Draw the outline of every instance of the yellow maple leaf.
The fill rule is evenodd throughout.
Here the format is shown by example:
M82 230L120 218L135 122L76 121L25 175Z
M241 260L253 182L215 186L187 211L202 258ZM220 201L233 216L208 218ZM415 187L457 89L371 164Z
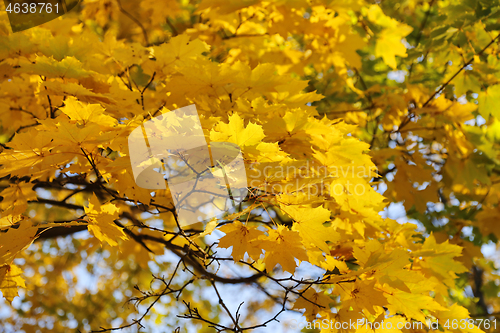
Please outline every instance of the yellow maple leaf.
M412 30L412 28L407 26L403 26L400 30L392 30L386 29L379 34L376 44L375 52L376 56L380 56L384 61L387 65L394 69L397 68L396 56L405 57L407 56L406 52L406 48L401 42L402 38L409 34Z
M482 210L476 215L477 224L481 232L485 236L489 236L487 235L494 234L500 240L500 227L498 223L498 217L500 213L500 206L496 207L486 207Z
M241 147L256 145L262 142L265 136L261 126L250 122L245 127L243 120L237 113L229 116L229 121L227 124L222 122L218 123L214 129L210 133L210 139L213 141L222 141L234 143Z
M8 216L1 217L0 220L0 228L7 227L9 227L21 221L25 218L23 215L6 215Z
M156 58L156 62L155 66L162 69L167 72L171 70L166 66L173 65L184 65L191 60L199 56L204 52L209 51L209 46L204 42L198 39L191 41L189 35L185 34L180 35L170 39L169 43L165 43L159 46L152 47L152 55Z
M27 208L27 203L32 200L36 200L37 196L34 190L32 190L33 184L25 182L21 182L17 184L12 184L7 188L0 193L0 196L4 198L0 203L0 209L6 213L13 215L18 215L24 212Z
M21 67L18 72L32 73L36 73L36 75L41 75L52 78L59 78L78 79L87 77L94 73L94 72L84 69L82 63L74 57L70 56L65 57L62 61L56 61L53 57L39 56L37 55L34 63L29 62L25 63L21 63Z
M414 293L409 293L399 290L393 289L392 292L384 294L388 303L386 306L391 314L403 313L408 318L412 318L421 322L426 322L426 317L422 311L422 309L434 311L445 311L446 309L438 303L431 297L427 295Z
M376 280L365 280L363 281L357 280L352 283L342 283L337 285L335 289L340 295L342 302L342 307L346 309L352 308L356 311L361 311L365 309L374 316L377 312L377 307L382 307L387 305L387 302L382 291L376 285Z
M484 332L475 325L470 325L474 323L467 321L466 325L463 325L464 321L470 318L469 311L465 308L455 303L447 309L440 311L436 311L433 313L438 320L441 325L446 325L447 320L451 328L453 326L453 322L456 322L460 328L460 333L479 333Z
M119 208L112 203L101 205L96 195L94 193L89 202L89 206L84 208L87 215L89 223L88 228L90 232L102 242L105 242L112 246L117 246L118 244L117 239L127 240L128 238L122 228L115 224L114 221L119 218Z
M0 265L10 264L14 258L19 252L25 248L30 245L35 238L38 231L38 227L34 227L29 221L23 221L15 227L11 227L5 232L0 232Z
M229 2L222 0L206 0L201 2L197 8L197 12L201 12L205 10L210 9L210 11L215 11L219 15L225 15L231 13L235 11L258 3L258 0L237 0Z
M13 300L18 294L18 287L26 288L25 282L21 275L22 271L18 266L14 265L4 265L0 267L0 290L6 300L11 304Z
M302 240L298 232L289 229L283 225L279 225L277 230L271 229L268 236L261 240L260 244L266 252L264 260L267 270L270 271L279 263L284 270L293 274L297 266L295 259L300 261L304 261L308 259L307 253L302 245Z
M384 28L377 38L375 50L375 55L378 57L382 57L385 63L389 66L394 69L397 67L396 56L405 57L407 56L406 49L402 42L403 38L412 32L413 28L405 24L403 24L385 15L379 5L372 5L368 12L368 17L371 21L380 25Z
M248 253L249 257L255 260L258 260L262 252L262 250L256 242L258 238L264 235L264 233L255 227L248 227L239 221L233 221L235 222L220 227L219 230L227 234L219 240L219 247L226 248L233 247L232 251L232 255L235 262L243 259L245 253Z
M309 288L302 292L301 291L301 296L296 300L294 304L293 309L305 309L304 315L309 322L315 319L319 313L325 315L330 313L329 303L333 300L323 292L316 292L313 288Z
M142 244L129 237L128 239L123 241L118 249L114 248L118 257L124 260L130 260L131 257L135 258L135 261L142 269L147 270L149 261L156 255L161 255L165 253L165 247L160 243L146 240L145 238ZM181 245L181 239L179 238L179 242L175 242L170 235L166 235L159 231L146 229L141 231L141 235L151 236L157 239L163 239L166 241L170 241L174 244L179 246L190 245L184 238L185 243Z
M485 91L480 91L478 99L479 111L480 114L487 119L489 115L493 115L494 117L499 118L500 114L498 111L498 103L500 100L500 85L496 84L498 85L493 85L488 87Z
M454 244L450 244L448 239L444 243L437 244L435 237L432 232L426 239L421 249L421 250L413 252L414 257L423 257L417 261L417 264L422 267L423 274L429 275L434 275L449 287L453 287L455 283L456 274L466 272L467 268L460 262L453 259L462 255L462 247Z
M238 73L236 82L232 86L232 93L236 96L246 94L250 91L253 93L257 92L260 93L268 93L271 91L276 91L275 87L280 83L280 77L269 75L270 73L274 73L277 67L273 64L260 64L252 70L246 63L238 62L231 67Z
M83 124L84 125L90 122L96 123L102 126L113 126L118 122L112 117L104 114L104 109L101 105L97 104L92 104L86 105L74 98L70 97L65 100L65 106L60 109L72 120L77 120L79 124Z
M50 151L53 146L51 137L43 137L37 129L31 128L30 130L22 133L17 133L9 145L12 149L7 150L0 154L0 163L2 167L0 171L0 177L4 177L7 175L17 175L21 177L30 174L34 179L42 167L42 165L46 157L55 154Z
M203 237L210 234L214 231L218 224L217 219L215 218L213 218L206 226L204 231L201 233L192 237L192 239Z
M292 230L299 232L305 246L309 248L312 244L328 254L329 252L329 247L326 241L335 242L340 240L340 235L333 228L324 226L323 223L330 220L331 212L323 207L318 207L314 208L308 207L292 206L280 205L281 209L291 217L293 218L294 222L292 228Z
M54 95L75 97L82 102L91 103L103 103L107 104L116 103L112 98L105 96L102 92L109 91L109 85L96 80L93 78L79 80L81 81L88 80L84 86L81 84L77 84L70 82L48 81L44 81L42 87L44 92L49 96Z
M330 255L326 255L326 259L325 262L320 262L320 266L328 271L334 271L336 268L342 274L348 273L350 270L345 262L345 261L338 260L334 258L334 257Z

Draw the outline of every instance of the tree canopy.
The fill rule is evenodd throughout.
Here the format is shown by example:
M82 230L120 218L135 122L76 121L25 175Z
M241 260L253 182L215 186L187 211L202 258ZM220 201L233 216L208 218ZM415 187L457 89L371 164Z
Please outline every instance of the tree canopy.
M0 332L266 332L270 331L345 332L497 332L500 328L500 203L500 2L496 0L229 0L126 0L82 0L73 10L42 25L14 33L5 10L9 0L0 5L0 193ZM241 148L249 194L226 216L180 226L170 189L146 189L137 185L132 168L128 140L132 131L153 118L195 104L207 143L227 142ZM344 325L354 322L370 325Z

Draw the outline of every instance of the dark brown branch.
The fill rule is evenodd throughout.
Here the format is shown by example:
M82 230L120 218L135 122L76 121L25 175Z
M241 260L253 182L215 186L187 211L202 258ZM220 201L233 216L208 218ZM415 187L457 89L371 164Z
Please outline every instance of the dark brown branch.
M140 21L125 10L122 6L120 1L118 0L117 1L120 11L128 17L135 23L139 26L142 31L145 41L145 45L149 45L148 36L146 29L144 27Z
M441 85L439 89L434 92L422 106L422 108L428 106L431 101L447 87L452 81L455 78L468 66L474 61L474 56L469 60L465 63L451 78ZM398 132L412 120L415 116L416 113L410 112L405 120L401 124L398 129L393 132ZM500 38L500 33L489 43L481 50L475 56L480 56L492 45Z
M38 238L35 239L35 242L50 239L59 237L68 236L81 231L87 230L87 226L85 225L81 225L83 226L77 226L63 227L65 226L58 227L44 228L40 228L37 233L38 237Z
M207 271L203 265L194 258L194 254L192 250L187 246L183 247L176 245L167 240L150 235L144 234L146 235L138 235L141 239L146 240L154 241L162 244L183 260L187 264L194 268L195 272L215 281L224 283L229 284L242 284L251 283L264 275L260 272L251 276L247 277L227 278L219 276L218 275Z
M168 17L166 18L166 22L170 29L171 29L172 35L174 37L178 35L178 32L174 25L173 25Z
M56 206L62 207L74 210L79 210L79 209L83 210L85 208L82 206L73 204L62 201L54 200L49 199L37 198L37 200L27 202L30 203L49 204L55 206Z
M468 66L474 61L474 55L470 60L465 63L451 78L447 81L436 91L434 93L423 105L422 107L424 107L428 105L434 98L437 95L441 92L450 84L453 79L457 76ZM475 55L475 56L479 56L483 54L484 52L500 38L500 34L489 43L480 51L476 54Z
M420 43L420 41L423 35L423 31L428 21L432 9L433 3L434 5L435 0L431 0L429 4L429 8L427 12L426 13L419 30L418 33L414 47L416 48ZM408 80L411 76L414 64L414 62L411 63L408 75Z

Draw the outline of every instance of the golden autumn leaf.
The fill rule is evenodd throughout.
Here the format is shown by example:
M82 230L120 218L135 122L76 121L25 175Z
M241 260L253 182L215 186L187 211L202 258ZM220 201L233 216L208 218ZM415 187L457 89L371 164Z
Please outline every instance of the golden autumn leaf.
M35 191L32 190L33 184L25 182L21 182L17 184L13 184L8 188L0 192L0 196L4 197L0 205L0 209L14 216L19 214L24 213L27 208L27 203L32 200L36 200L37 197Z
M262 127L249 121L248 126L245 126L242 118L237 114L229 116L229 121L227 124L223 123L219 123L210 134L210 139L213 141L225 141L234 143L241 147L256 145L260 143L265 136Z
M219 240L218 246L224 248L233 247L232 252L233 259L236 261L242 260L246 252L250 258L256 260L261 256L262 251L257 242L258 238L264 235L264 233L255 227L248 227L239 221L235 221L235 222L221 227L217 229L227 234Z
M88 207L85 207L85 211L87 215L89 223L88 227L89 231L103 243L105 242L112 246L118 246L118 239L127 240L128 238L123 229L114 223L115 220L119 218L119 210L113 203L108 203L101 205L96 195L94 194L89 201Z
M389 310L391 314L404 313L408 318L412 318L422 322L426 322L426 317L422 310L443 311L447 309L434 301L432 297L425 295L409 293L402 291L394 291L385 295L388 303L386 306Z
M340 239L340 237L333 228L324 226L323 223L329 221L331 212L323 207L312 208L308 207L287 206L281 205L282 210L293 218L295 222L292 227L292 230L298 231L302 239L304 246L309 247L313 245L325 252L330 251L326 241L334 242Z
M391 18L385 15L379 6L374 5L369 8L368 17L371 21L376 22L384 27L382 31L378 36L376 43L375 54L377 56L381 56L387 65L394 69L397 67L395 56L406 57L406 49L401 40L410 33L414 29L407 25L402 24Z
M343 307L347 309L351 307L356 311L360 311L364 309L373 315L377 314L380 308L388 305L388 301L386 300L386 296L379 287L375 286L376 282L375 280L367 281L359 281L357 280L353 283L339 284L336 288L336 290L340 295L343 302Z
M112 126L116 124L116 119L104 114L104 110L101 105L95 104L85 105L73 98L69 98L65 101L65 105L62 110L70 119L75 120L79 123L84 125L90 122L99 124L103 126Z
M51 57L41 56L37 56L34 63L21 64L20 72L35 73L49 77L70 78L84 78L90 76L92 72L84 69L81 62L74 57L66 57L62 60L58 61Z
M18 287L26 288L25 282L23 278L21 277L22 271L18 266L14 265L4 265L0 267L0 290L2 293L4 298L11 304L13 300L18 294Z
M420 251L416 251L414 255L423 257L419 260L419 264L424 270L424 272L431 272L439 277L444 283L449 285L454 283L455 274L466 272L467 268L460 262L455 259L457 257L461 257L463 248L458 245L449 243L449 239L437 245L436 239L432 233L429 237L427 237Z
M266 265L266 270L271 271L278 263L286 271L293 274L297 266L295 259L302 261L307 260L307 253L302 245L301 238L298 232L289 229L282 225L281 225L275 230L273 229L268 231L268 236L262 239L259 244L265 251L265 256L264 261Z
M293 309L305 309L305 315L308 321L314 320L318 314L323 314L328 313L329 307L329 303L333 301L324 292L317 292L312 288L308 288L302 292L300 297L296 300L294 304Z
M38 228L33 226L30 221L21 221L21 223L17 224L13 227L9 228L5 231L5 229L1 230L0 235L0 265L10 264L20 251L29 246L37 236Z

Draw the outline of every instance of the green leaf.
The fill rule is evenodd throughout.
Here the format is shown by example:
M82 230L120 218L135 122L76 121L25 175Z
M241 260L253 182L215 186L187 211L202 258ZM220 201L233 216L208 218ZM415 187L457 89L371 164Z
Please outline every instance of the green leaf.
M500 85L489 86L486 91L479 93L478 101L479 107L479 113L486 119L488 119L490 114L496 118L500 118Z

